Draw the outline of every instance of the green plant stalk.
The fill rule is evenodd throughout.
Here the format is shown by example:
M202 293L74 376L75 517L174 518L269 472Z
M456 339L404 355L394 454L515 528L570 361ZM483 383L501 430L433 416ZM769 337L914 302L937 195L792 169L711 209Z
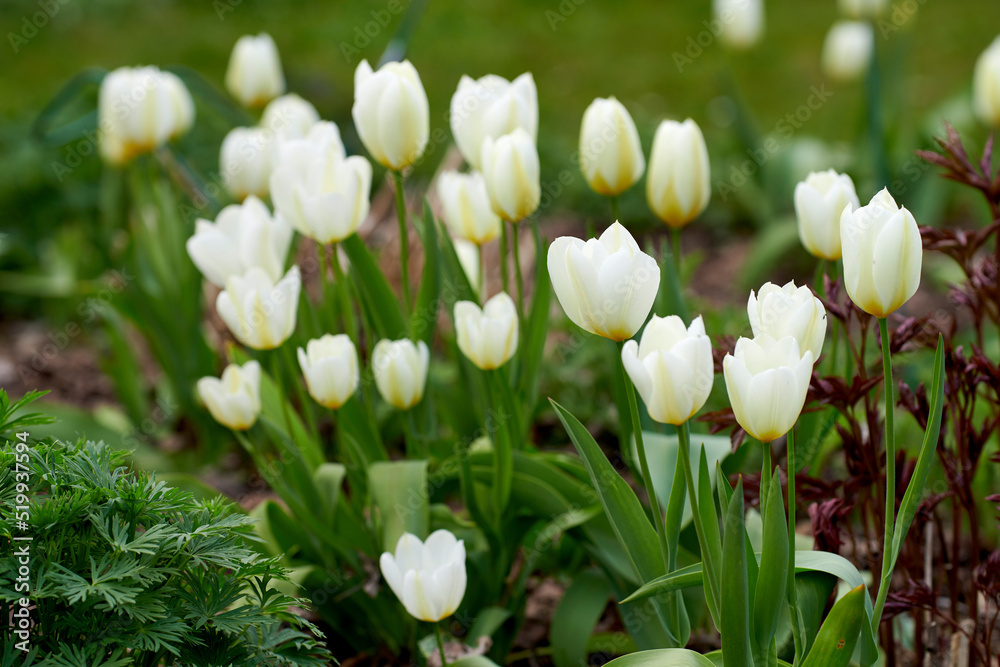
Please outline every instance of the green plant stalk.
M338 245L336 242L332 244L332 253L331 262L333 269L334 277L344 319L345 330L354 342L358 344L358 332L354 314L353 302L350 297L346 282L346 278L341 266L338 254Z
M621 222L620 215L619 198L616 194L609 197L609 198L613 221Z
M514 271L517 290L518 316L521 322L524 320L524 301L523 280L519 255L519 235L517 222L511 222L512 234L511 241L514 263Z
M762 447L762 461L760 489L769 489L772 472L772 463L770 442L765 442L761 441ZM767 494L766 491L759 494L760 498L761 514L763 517L766 507L766 498Z
M788 541L788 565L786 589L792 623L795 663L799 662L803 648L804 631L801 625L797 604L795 585L795 520L796 506L795 477L796 469L794 435L794 424L787 434L787 465Z
M670 557L665 530L665 524L661 509L657 499L647 459L642 435L641 424L634 388L621 359L621 349L625 343L620 341L618 345L619 351L617 361L623 375L627 397L631 414L633 435L635 439L642 477L651 505L665 568L670 572Z
M681 229L672 227L671 230L671 241L672 245L671 250L676 274L678 290L679 292L682 282L681 243Z
M892 578L892 563L887 551L892 542L895 519L895 452L893 411L895 406L887 318L878 318L884 373L885 427L886 466L885 503L885 523L880 584L874 609L872 631L877 635L882 613Z
M396 205L400 236L399 240L400 246L401 275L402 291L405 311L408 316L411 312L409 277L409 256L407 225L407 217L402 172L394 169L393 174L396 192Z
M501 221L500 256L501 279L502 285L502 290L510 295L509 286L508 267L507 258L509 241L508 237L507 222Z
M692 511L692 515L705 566L706 588L708 595L714 596L717 608L721 601L721 592L715 589L715 581L714 574L718 565L714 562L713 557L706 538L706 528L702 522L690 459L690 432L689 425L686 421L677 427L678 439L678 466L683 470ZM711 528L717 530L717 526Z
M441 663L442 667L447 667L447 662L444 643L440 626L440 622L434 623L436 640L441 659Z

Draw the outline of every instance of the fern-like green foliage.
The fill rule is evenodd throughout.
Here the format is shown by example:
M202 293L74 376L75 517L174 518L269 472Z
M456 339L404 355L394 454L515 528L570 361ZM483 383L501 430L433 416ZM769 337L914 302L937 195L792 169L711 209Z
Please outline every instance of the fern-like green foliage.
M29 466L32 504L30 513L32 614L36 623L31 641L34 651L27 655L13 648L18 639L5 626L0 632L0 667L19 665L27 667L226 666L261 666L320 667L333 659L317 638L323 636L312 624L289 610L298 601L274 589L273 582L287 575L276 559L263 558L250 544L255 538L251 519L224 500L201 501L125 464L126 454L99 442L82 441L72 444L47 439L32 446ZM13 473L15 451L10 436L16 428L30 425L7 412L11 405L0 389L0 519L0 544L24 532L14 529L15 482ZM0 614L4 619L22 594L15 591L16 565L9 542L0 558Z

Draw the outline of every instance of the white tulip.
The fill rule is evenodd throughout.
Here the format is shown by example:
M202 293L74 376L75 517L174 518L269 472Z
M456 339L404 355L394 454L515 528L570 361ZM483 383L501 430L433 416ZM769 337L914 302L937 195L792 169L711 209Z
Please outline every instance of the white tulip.
M227 282L226 289L219 294L216 303L217 312L234 336L243 344L258 350L271 349L278 347L291 336L295 328L301 281L301 276L298 266L294 266L280 279L275 281L260 267L252 267L242 276L231 276Z
M456 171L446 171L439 176L437 190L442 206L442 216L449 230L453 236L481 245L497 238L501 231L501 218L492 210L485 182L481 173L475 171L463 174Z
M547 264L554 291L567 316L578 326L594 334L617 341L630 339L644 323L652 307L659 285L659 267L654 259L641 251L635 240L623 226L616 221L598 238L585 241L572 237L559 237L551 244L548 251Z
M806 250L816 257L829 260L838 260L842 254L840 234L840 218L845 208L857 209L860 205L853 181L847 174L839 174L832 169L826 172L810 172L805 180L797 184L794 193L794 206L797 218L799 237Z
M269 129L261 127L246 128L238 127L230 131L223 140L220 152L220 169L227 192L235 199L242 200L248 196L266 197L269 193L269 181L274 165L277 143L277 135Z
M197 393L217 422L231 429L238 430L246 430L253 426L261 411L260 391L261 369L257 361L249 361L241 366L234 364L228 365L222 374L221 379L213 377L204 377L197 381Z
M252 195L242 203L227 206L217 215L215 223L202 219L197 219L195 233L186 243L188 253L195 265L207 280L217 286L224 287L231 277L244 275L250 268L257 267L263 270L273 282L282 276L293 233L291 226L279 215L272 216L263 202Z
M741 338L737 341L734 353L726 355L723 364L726 386L735 417L742 428L750 435L765 443L775 440L788 432L794 425L804 405L811 378L813 359L812 352L806 351L801 354L796 340L790 336L777 340L765 334L753 339Z
M838 4L841 12L848 17L852 19L876 19L886 11L890 4L890 0L839 0Z
M807 286L796 287L792 280L781 287L769 282L764 284L757 293L751 291L747 307L749 321L755 338L765 334L777 339L789 336L795 338L801 351L810 351L815 361L821 353L826 334L827 320L825 308L822 303Z
M887 189L883 189L865 206L853 211L845 209L841 218L841 238L843 249L844 281L848 293L853 302L864 311L879 318L885 318L911 298L919 286L922 261L922 241L915 219L906 208L898 207Z
M642 175L645 169L645 159L636 126L626 108L615 97L595 99L584 112L579 141L579 150L581 170L591 188L601 195L615 196L631 187Z
M272 100L265 108L262 114L260 125L274 132L280 140L304 137L320 119L318 112L312 104L295 94L286 94Z
M386 63L374 72L366 59L358 65L355 74L355 95L352 114L357 131L366 148L375 160L387 168L398 171L414 163L422 154L429 139L429 106L426 94L417 71L408 60Z
M995 127L1000 127L1000 37L997 37L992 43L980 56L976 62L973 80L973 105L975 113L984 124Z
M704 138L698 125L690 118L682 123L670 120L661 121L653 138L646 182L648 204L654 213L671 228L681 228L699 216L708 205L711 194L709 158Z
M322 122L314 126L305 138L283 142L279 152L278 164L271 177L271 191L276 210L288 219L296 230L322 244L342 241L354 233L364 221L369 213L372 170L370 163L361 156L344 157L344 150L335 124Z
M101 155L112 164L122 164L142 153L149 152L170 140L187 132L193 123L195 111L193 100L185 86L175 74L151 66L138 68L119 68L105 75L100 87L98 105Z
M713 7L715 24L718 28L720 41L732 48L742 50L752 48L759 40L764 30L764 7L763 0L713 0Z
M450 103L450 123L457 146L469 164L476 169L481 169L480 155L484 138L491 137L495 139L520 127L526 131L533 141L537 139L538 117L537 89L531 73L524 73L512 81L496 75L486 75L477 80L463 75Z
M833 25L825 38L822 54L822 64L825 74L832 79L845 82L855 80L864 75L869 66L875 46L874 41L874 31L871 23L864 21L842 21Z
M531 136L522 128L517 129L494 140L491 136L484 138L481 153L483 174L492 209L498 215L509 222L517 222L531 215L538 207L541 195L540 178L540 167L537 149Z
M392 341L384 339L378 342L373 350L372 366L377 388L384 400L400 410L409 410L422 400L426 384L429 365L429 349L423 341L414 342L406 339Z
M327 335L308 341L306 349L298 348L297 353L298 359L310 396L320 404L331 409L338 409L351 398L359 384L360 377L358 356L355 346L347 334Z
M277 48L273 39L266 32L256 36L246 35L239 38L232 52L225 78L226 89L245 106L250 107L262 106L285 92L285 81Z
M627 341L622 350L622 361L629 376L646 405L651 418L658 422L679 425L687 421L703 407L712 389L714 371L711 342L705 332L702 317L696 317L690 327L686 327L680 317L672 315L665 318L654 316L644 330L639 344L634 340Z
M471 286L476 293L480 294L483 287L482 283L483 279L482 270L480 262L479 247L475 244L462 238L454 238L452 241L460 264Z
M487 301L482 308L470 301L461 301L456 304L454 310L454 319L458 346L463 354L482 370L493 370L505 364L516 352L518 344L518 317L516 305L507 293L501 292Z
M405 533L400 537L394 554L385 551L380 558L380 569L388 585L410 615L422 621L438 622L453 614L458 608L464 596L467 580L465 563L466 557L464 543L447 530L441 529L431 534L424 543L413 534Z

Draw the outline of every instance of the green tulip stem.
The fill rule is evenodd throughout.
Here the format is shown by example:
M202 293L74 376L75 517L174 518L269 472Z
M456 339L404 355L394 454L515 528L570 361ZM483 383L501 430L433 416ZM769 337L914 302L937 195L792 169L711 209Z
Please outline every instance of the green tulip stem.
M514 264L514 269L517 291L518 317L523 322L524 312L524 299L523 280L521 266L519 256L519 237L518 222L511 222L512 235L511 241Z
M762 461L759 500L760 500L760 510L762 517L765 512L767 491L770 487L770 483L772 472L772 468L771 447L770 442L762 442Z
M634 388L622 361L621 352L625 342L619 342L618 364L624 377L624 382L632 420L632 429L636 444L643 481L652 509L664 564L669 574L671 561L667 541L664 518L659 504L657 500L643 441L642 430Z
M878 318L884 373L885 427L886 466L885 501L885 523L882 556L881 579L873 616L873 633L877 633L892 577L892 560L889 556L894 532L895 494L895 452L893 411L895 406L887 318Z
M338 245L335 241L332 246L332 251L331 262L341 307L343 313L345 329L352 340L357 344L358 334L357 327L354 315L353 303L350 297L346 280L346 276L342 269L338 253Z
M440 622L434 623L436 640L441 659L441 663L442 667L447 667L447 661L444 642L440 626Z
M821 294L825 298L827 296L824 287L824 276L826 275L827 265L827 260L821 258L817 263L816 271L814 277L814 289L817 294Z
M786 444L787 450L786 461L787 465L788 541L788 562L786 592L792 619L793 639L795 650L795 663L800 662L803 645L804 631L798 609L795 585L795 523L796 506L795 475L797 470L795 457L794 424L787 434Z
M501 221L500 256L501 279L502 285L502 290L509 295L509 288L508 265L507 259L509 242L507 226L505 222Z
M613 195L609 197L613 221L621 222L620 214L619 199L618 195Z
M484 249L482 244L477 244L478 260L478 275L479 287L476 291L480 305L484 305L486 300L487 288L487 274L486 265L484 259Z
M677 282L679 291L682 283L682 270L681 247L681 228L671 227L671 240L672 246L671 251L673 258Z
M411 311L409 277L409 258L407 216L403 184L403 176L401 170L393 170L396 194L396 205L399 228L399 235L402 291L405 310L408 316Z

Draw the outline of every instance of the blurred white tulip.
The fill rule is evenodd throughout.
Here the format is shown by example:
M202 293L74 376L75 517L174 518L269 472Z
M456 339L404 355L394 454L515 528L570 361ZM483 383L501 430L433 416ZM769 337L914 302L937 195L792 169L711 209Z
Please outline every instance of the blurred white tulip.
M595 99L584 112L579 141L580 166L584 176L591 188L599 194L607 196L615 196L625 191L640 179L645 169L645 159L635 124L625 107L615 97Z
M670 120L662 121L658 127L653 139L646 182L648 204L654 213L671 228L681 228L699 216L708 205L711 194L709 158L704 138L698 125L690 118L682 123Z
M392 341L385 339L378 341L373 351L372 366L377 388L384 400L400 410L408 410L420 402L424 395L429 365L429 349L423 341L414 342L408 339L404 339Z
M973 105L976 115L984 124L994 127L1000 127L1000 37L997 37L992 43L979 57L975 66L973 81Z
M537 139L538 117L537 89L531 73L524 73L512 81L496 75L486 75L477 80L463 75L450 103L450 123L457 146L469 164L476 169L482 169L480 156L484 138L489 137L496 139L520 127L526 131L533 141Z
M310 396L318 403L330 409L338 409L351 398L358 387L360 379L359 364L356 348L348 335L344 334L333 335L327 334L319 338L308 341L306 349L298 348L297 353L298 359Z
M234 199L242 200L248 196L266 197L269 193L269 180L274 166L277 144L277 135L268 129L261 127L246 128L238 127L230 131L223 140L220 152L220 170L226 190Z
M263 270L271 280L276 281L282 275L293 232L291 226L279 215L272 216L266 205L252 194L243 203L226 206L218 215L214 222L198 218L194 235L186 242L187 251L195 265L207 280L217 286L224 287L231 277L244 275L250 268L257 267Z
M442 216L452 236L470 241L478 245L484 244L497 238L501 231L501 220L491 207L485 181L481 173L475 171L467 173L460 173L456 171L446 171L439 176L437 190L442 206Z
M380 556L380 568L386 582L411 616L427 622L438 622L453 614L458 608L464 596L467 580L465 561L466 557L464 543L447 530L441 529L431 534L424 543L413 534L405 533L399 539L394 553L386 552Z
M298 266L293 266L283 277L275 281L260 267L252 267L242 276L231 276L227 282L226 287L218 296L216 303L217 312L234 336L244 345L259 350L272 349L278 347L291 336L295 328L301 281L301 276Z
M719 32L719 38L722 43L732 48L742 50L751 48L759 41L764 29L764 5L763 0L713 0L713 8L715 24Z
M701 316L696 317L690 327L686 327L680 317L672 315L665 318L654 316L645 328L639 343L634 340L627 341L622 350L622 360L628 375L646 404L650 417L658 422L676 425L683 424L701 409L707 400L713 386L714 372L711 342L706 334Z
M225 78L226 89L243 105L252 108L262 106L285 92L285 81L276 44L269 34L262 33L258 35L244 35L238 39L231 54Z
M286 139L293 139L305 136L316 123L320 122L320 116L313 105L296 94L292 93L280 96L268 103L262 114L260 125L275 133L280 141Z
M890 5L890 0L838 0L839 10L846 16L852 19L876 19L887 11Z
M357 131L366 148L375 160L387 168L398 171L414 163L422 154L429 139L429 107L427 97L417 71L408 60L386 63L374 72L366 59L358 65L355 74L355 94L352 114Z
M845 208L857 209L860 205L853 181L848 175L838 173L832 169L824 172L813 172L808 174L805 180L797 184L794 193L794 203L800 240L808 252L821 259L836 260L842 256L840 233L840 218Z
M482 269L480 261L479 248L476 244L461 238L453 238L452 242L459 260L461 267L474 291L478 294L482 293L483 286L482 284L483 280Z
M372 171L370 163L361 156L344 157L344 150L336 124L322 121L313 126L305 138L285 141L280 147L277 165L271 176L271 191L276 210L288 219L294 228L304 235L322 244L342 241L354 233L369 214Z
M875 47L874 38L874 30L870 22L863 21L842 21L833 25L827 34L824 42L822 54L822 66L825 74L832 79L845 82L855 80L863 76L869 67Z
M913 215L904 207L898 207L886 188L882 189L868 204L853 211L845 209L841 218L841 240L843 249L844 283L850 298L859 308L876 317L883 318L896 310L912 297L919 285L922 262L922 244L920 232Z
M538 207L541 195L539 159L536 146L530 135L523 128L517 128L512 132L495 139L488 136L484 138L481 153L483 174L492 209L498 215L509 222L517 222L531 215Z
M781 287L769 282L764 284L757 293L751 291L747 307L749 321L755 338L766 334L777 340L787 336L795 338L801 351L810 351L815 361L821 353L826 334L827 320L825 308L822 303L806 285L797 287L792 280Z
M482 308L470 301L459 301L454 307L454 319L458 346L463 354L482 370L493 370L505 364L516 352L518 344L518 317L516 305L507 293L500 292L486 302Z
M111 164L120 165L143 153L152 151L168 141L187 132L193 124L195 111L193 100L185 86L175 74L150 66L135 68L122 67L105 75L100 87L98 103L98 125L100 132L100 151L103 158Z
M632 337L644 323L652 307L659 285L660 269L654 259L641 251L635 240L623 226L616 221L599 238L585 241L572 237L559 237L549 246L547 264L554 292L567 315L576 325L594 334L617 341L622 341Z
M198 394L216 421L230 429L239 430L246 430L253 426L261 411L260 391L261 371L258 362L251 360L242 365L231 364L226 367L220 379L213 377L205 377L198 380L197 385Z
M770 442L786 434L794 425L803 407L810 383L813 361L812 353L808 351L801 354L796 339L790 336L777 340L765 334L753 339L741 338L737 341L734 353L725 355L723 366L726 386L735 417L745 431L762 442Z

